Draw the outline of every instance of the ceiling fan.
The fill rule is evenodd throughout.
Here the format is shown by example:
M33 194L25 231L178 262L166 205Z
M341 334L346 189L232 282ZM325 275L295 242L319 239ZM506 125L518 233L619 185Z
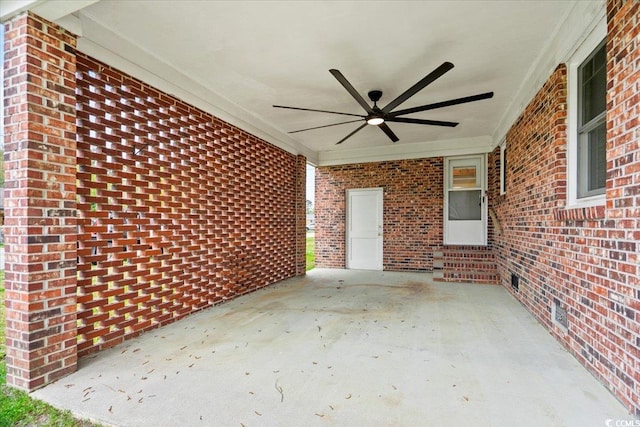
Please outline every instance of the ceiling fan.
M455 66L449 62L445 62L438 67L384 107L379 109L377 103L383 95L381 90L373 90L368 92L368 96L373 103L373 107L369 105L338 69L328 70L359 104L366 111L366 115L339 112L315 109L273 105L273 107L278 108L334 114L358 117L358 119L292 131L288 133L294 133L364 121L360 126L336 143L340 144L368 125L378 126L394 143L400 140L389 127L386 122L410 123L435 126L456 127L458 122L441 121L420 119L416 118L400 117L409 114L492 98L494 93L488 92L470 96L394 111L394 109L424 88L436 80Z

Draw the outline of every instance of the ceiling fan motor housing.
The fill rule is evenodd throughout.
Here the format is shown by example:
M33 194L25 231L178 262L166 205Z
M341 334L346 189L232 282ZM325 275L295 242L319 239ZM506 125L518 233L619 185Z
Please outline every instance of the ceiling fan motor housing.
M371 101L375 103L380 99L382 95L382 91L378 90L373 90L367 93Z

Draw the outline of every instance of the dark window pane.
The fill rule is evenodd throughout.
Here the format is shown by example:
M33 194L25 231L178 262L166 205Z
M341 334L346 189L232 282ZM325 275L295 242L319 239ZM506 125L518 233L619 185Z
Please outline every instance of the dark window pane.
M586 125L586 124L604 111L606 107L606 62L605 45L602 45L600 49L588 60L580 67L579 74L580 82L581 121L580 126Z
M501 161L502 159L501 169L501 186L502 184L501 190L502 192L506 192L507 168L507 161L506 157L507 153L506 148L502 150L502 154Z
M594 62L595 64L606 65L606 46L604 43L597 51L595 55L594 56Z
M603 123L588 134L588 160L589 166L588 183L587 190L591 191L603 188L606 186L606 123Z

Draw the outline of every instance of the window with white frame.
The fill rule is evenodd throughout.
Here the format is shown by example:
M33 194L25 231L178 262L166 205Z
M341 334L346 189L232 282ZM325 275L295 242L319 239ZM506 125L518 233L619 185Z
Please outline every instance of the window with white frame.
M568 188L568 205L591 205L604 203L606 184L606 29L606 23L603 19L586 38L568 61L568 174L567 178Z
M506 193L506 182L507 174L506 143L504 140L500 146L500 194L502 195Z
M606 48L603 41L581 65L578 70L578 122L577 129L578 137L577 144L577 199L605 193L606 180Z

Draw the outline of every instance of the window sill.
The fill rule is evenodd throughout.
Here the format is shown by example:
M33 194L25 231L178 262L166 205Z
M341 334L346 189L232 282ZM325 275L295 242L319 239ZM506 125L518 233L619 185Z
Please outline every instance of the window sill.
M556 209L554 212L554 219L560 221L596 220L605 219L605 205L603 200L603 204L592 205L574 205Z

